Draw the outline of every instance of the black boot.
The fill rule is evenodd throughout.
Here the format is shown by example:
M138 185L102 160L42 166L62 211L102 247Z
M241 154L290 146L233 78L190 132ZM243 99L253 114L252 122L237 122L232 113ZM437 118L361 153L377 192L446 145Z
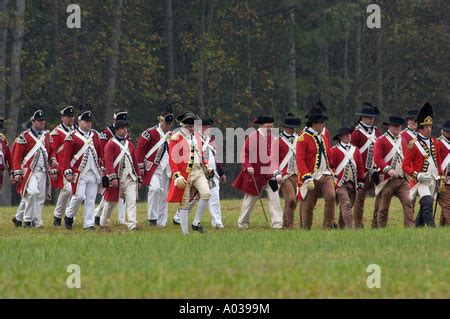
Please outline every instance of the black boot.
M24 222L24 226L22 227L27 228L32 228L32 222Z
M17 220L15 216L12 220L12 223L13 221L15 227L21 227L22 225L22 221Z
M152 226L157 226L157 220L148 220L149 225Z
M100 226L100 217L97 217L96 215L95 219L94 223L96 224L94 225Z
M65 226L65 228L69 230L70 229L72 229L73 223L73 218L68 218L66 215L64 218Z
M61 227L62 225L61 220L62 222L62 219L58 217L54 216L53 226L54 225L56 227Z
M425 222L423 216L422 210L423 209L419 208L419 211L416 217L415 223L416 227L423 227L425 226Z
M433 200L432 196L425 196L420 200L420 204L422 212L423 218L427 226L432 227L436 227L433 215Z
M198 223L198 225L196 226L192 225L192 229L195 231L197 231L201 233L205 233L208 231L200 224L202 223Z

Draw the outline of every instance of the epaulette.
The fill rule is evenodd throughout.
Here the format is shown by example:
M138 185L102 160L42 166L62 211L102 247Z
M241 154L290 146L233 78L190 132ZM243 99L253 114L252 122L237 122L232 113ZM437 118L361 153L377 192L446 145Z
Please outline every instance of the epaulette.
M141 135L143 138L149 141L151 140L151 135L149 131L151 129L148 129L144 131Z
M303 132L302 134L298 136L297 141L298 142L303 142L304 140L304 136L306 133L307 132Z
M52 130L50 134L51 135L58 135L58 132L56 128Z
M17 137L16 142L18 144L26 144L28 143L26 139L25 138L24 133L26 132L23 132Z
M99 139L104 140L108 140L108 138L106 134L102 132L101 133L97 132L97 133L99 137Z
M412 150L414 146L414 145L417 141L417 138L413 138L408 144L408 149Z
M180 136L182 136L181 132L177 131L179 132L174 133L171 137L170 139L173 141L177 141L178 140Z
M73 141L73 136L75 132L76 131L73 131L68 134L67 135L65 139L65 141Z

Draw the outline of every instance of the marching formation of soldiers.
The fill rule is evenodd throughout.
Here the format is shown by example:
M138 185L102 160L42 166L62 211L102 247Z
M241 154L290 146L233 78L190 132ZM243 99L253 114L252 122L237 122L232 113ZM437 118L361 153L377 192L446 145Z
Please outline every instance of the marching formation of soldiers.
M147 129L139 136L135 147L128 132L128 114L126 110L115 110L112 124L100 132L92 129L92 109L86 105L76 116L73 106L67 106L60 111L61 123L50 132L45 130L46 116L43 110L37 110L31 115L29 128L17 136L10 150L6 137L0 133L0 190L3 184L3 173L7 169L22 198L13 222L16 227L42 228L42 212L44 203L52 188L60 190L54 213L53 225L71 230L80 209L84 204L83 229L108 228L114 207L119 204L119 224L126 225L129 230L138 230L137 209L138 189L147 186L148 222L150 226L166 227L168 219L168 203L179 203L172 223L179 225L183 234L189 234L189 214L197 204L191 227L194 231L205 232L202 222L206 208L210 210L212 227L220 229L224 228L220 202L220 184L226 183L226 176L218 157L215 137L211 132L213 119L201 119L190 111L176 116L167 110L161 113L155 126ZM306 125L302 130L301 119L290 113L284 119L279 136L274 135L274 117L260 116L253 121L259 128L247 136L241 154L242 170L232 185L244 194L237 226L242 230L250 227L250 216L258 200L266 214L260 193L265 190L268 196L271 228L294 228L295 212L299 206L300 228L311 229L316 205L321 196L324 200L324 229L343 228L363 228L365 201L369 192L374 191L376 195L371 228L387 227L391 197L396 196L402 204L404 227L435 226L435 215L438 202L442 209L439 225L450 225L450 121L445 122L437 139L431 136L433 125L433 107L427 102L418 110L411 110L403 117L392 115L383 124L386 130L383 135L374 122L380 115L379 109L367 102L357 114L360 122L354 127L341 127L333 137L335 145L325 124L328 119L325 106L320 101L306 116ZM97 194L103 195L100 204L95 208ZM414 210L416 200L420 204L415 218ZM0 130L5 118L0 113ZM280 203L280 192L284 199L284 208ZM181 126L173 130L174 120ZM340 208L339 215L335 216L336 207Z

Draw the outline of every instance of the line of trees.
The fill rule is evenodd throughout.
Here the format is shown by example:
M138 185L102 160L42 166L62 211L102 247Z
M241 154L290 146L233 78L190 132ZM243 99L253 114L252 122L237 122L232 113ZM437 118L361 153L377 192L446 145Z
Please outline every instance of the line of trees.
M77 1L81 9L81 29L69 29L66 24L68 1L58 0L27 1L23 0L0 0L0 110L7 119L5 124L10 142L16 136L31 113L31 105L40 101L50 115L49 127L58 124L57 110L64 104L80 105L89 102L94 106L95 126L100 128L111 122L114 107L124 107L129 110L133 136L154 123L157 115L169 101L174 103L174 112L190 109L202 116L213 117L220 128L240 126L246 127L258 113L272 113L279 122L288 111L303 116L319 97L326 103L332 131L342 124L352 124L356 120L353 114L365 101L372 101L380 107L384 116L394 113L402 113L428 99L435 105L440 123L447 117L450 103L450 2L445 0L376 1L360 0L346 1L324 0L127 0ZM366 26L367 6L374 2L380 4L382 17L381 29L370 29Z

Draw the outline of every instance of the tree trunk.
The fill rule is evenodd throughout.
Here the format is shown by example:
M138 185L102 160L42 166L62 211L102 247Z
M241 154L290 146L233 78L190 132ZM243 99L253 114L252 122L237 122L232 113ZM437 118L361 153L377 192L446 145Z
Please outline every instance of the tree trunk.
M6 55L7 33L8 2L8 0L1 0L0 3L0 63L0 112L4 117L6 108L6 67ZM3 192L0 196L0 205L11 206L11 184L7 181L8 175L5 171L4 177Z
M107 81L108 81L106 93L106 103L105 116L104 120L106 124L111 122L113 118L114 108L114 99L116 87L117 73L117 67L119 55L119 44L121 36L122 31L121 30L122 14L123 0L116 0L115 3L114 10L113 29L112 33L111 56L109 60L107 72Z
M296 57L295 34L295 9L293 0L291 0L288 5L289 5L289 37L289 53L288 76L288 82L287 84L289 101L289 105L293 110L297 110L297 98L296 75Z
M354 104L353 107L358 108L361 103L361 82L362 66L361 68L362 62L361 56L362 48L361 50L362 42L361 43L362 35L361 37L362 30L361 17L357 17L356 29L355 36L355 75L354 79L355 87Z
M198 112L199 116L202 118L204 117L206 112L204 102L204 65L202 60L203 58L203 53L205 48L206 26L205 16L206 12L206 0L202 0L201 23L201 33L202 45L200 50L199 59L199 63L197 75L197 86Z
M15 18L15 26L13 32L13 38L11 62L11 99L9 116L10 124L8 131L8 136L11 143L17 134L17 133L20 110L22 108L21 97L21 57L24 29L25 0L16 0L16 9L14 14Z
M348 47L349 45L348 36L349 38L348 27L345 35L344 54L344 85L343 92L344 90L343 99L343 104L344 108L347 108L348 104L349 88L349 82L348 61ZM348 116L346 116L346 112L340 112L341 114L341 124L344 125L350 124L348 122Z
M376 68L377 68L376 72L377 76L376 75L377 81L376 79L377 86L376 103L380 110L383 110L383 73L382 52L382 29L379 29L376 41Z
M168 68L168 88L171 92L173 90L174 78L174 56L173 33L173 17L172 4L172 0L166 0L166 24L167 40L168 48L167 46Z

